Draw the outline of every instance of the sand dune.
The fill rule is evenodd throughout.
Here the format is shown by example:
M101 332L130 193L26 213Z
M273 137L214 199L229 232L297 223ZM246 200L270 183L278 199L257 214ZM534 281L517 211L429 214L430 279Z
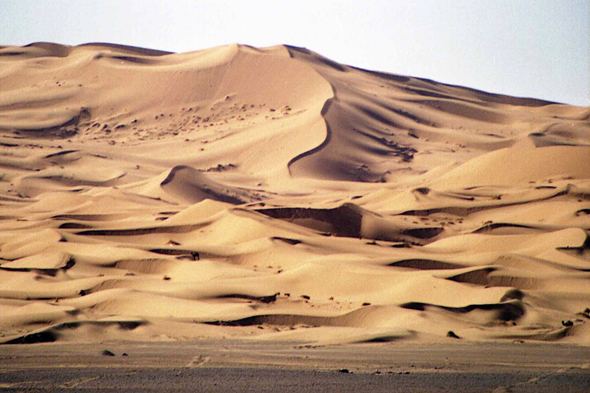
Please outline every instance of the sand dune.
M237 45L179 54L108 44L88 44L74 47L38 42L24 47L0 47L0 342L135 340L180 340L201 337L237 337L264 340L289 340L325 344L403 340L548 340L589 345L590 310L590 108L492 94L417 78L369 71L341 65L306 49L284 46L259 49Z

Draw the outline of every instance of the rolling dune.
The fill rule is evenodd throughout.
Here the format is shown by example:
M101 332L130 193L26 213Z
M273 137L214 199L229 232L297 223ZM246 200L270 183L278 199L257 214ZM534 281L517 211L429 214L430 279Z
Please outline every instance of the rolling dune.
M88 44L74 47L39 42L23 47L0 47L0 343L121 340L182 340L203 337L233 337L329 344L403 340L546 340L590 345L590 108L498 95L424 79L374 72L339 64L303 48L280 46L260 49L237 45L179 54L108 44Z

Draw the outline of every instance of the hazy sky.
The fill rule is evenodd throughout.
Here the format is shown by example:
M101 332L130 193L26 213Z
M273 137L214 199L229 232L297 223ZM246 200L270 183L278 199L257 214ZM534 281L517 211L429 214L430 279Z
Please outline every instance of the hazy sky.
M306 47L336 61L363 68L433 79L442 82L461 85L498 93L539 98L590 107L590 0L381 0L303 0L293 1L201 0L197 1L131 0L0 0L0 45L24 45L38 40L73 45L89 42L108 42L181 52L203 49L236 42L256 46L286 44Z

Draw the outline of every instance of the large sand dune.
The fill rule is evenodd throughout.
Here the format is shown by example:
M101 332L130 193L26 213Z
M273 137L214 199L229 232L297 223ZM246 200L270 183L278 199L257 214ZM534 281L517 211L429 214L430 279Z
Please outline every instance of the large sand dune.
M260 49L237 45L179 54L107 44L90 44L74 47L39 42L25 47L0 47L0 341L6 343L48 341L163 340L226 336L268 340L293 340L319 344L400 340L552 340L590 345L590 108L504 96L417 78L373 72L338 64L306 49L282 46Z

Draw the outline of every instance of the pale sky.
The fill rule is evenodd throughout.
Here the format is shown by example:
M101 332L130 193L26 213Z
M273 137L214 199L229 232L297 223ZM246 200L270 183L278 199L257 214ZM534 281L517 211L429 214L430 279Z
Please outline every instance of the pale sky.
M0 45L22 45L42 41L73 45L90 42L107 42L180 52L193 51L236 42L259 47L284 44L306 47L338 62L362 68L433 79L441 82L460 85L497 93L536 98L590 107L590 0L339 0L301 0L297 1L261 0L178 0L0 0Z

